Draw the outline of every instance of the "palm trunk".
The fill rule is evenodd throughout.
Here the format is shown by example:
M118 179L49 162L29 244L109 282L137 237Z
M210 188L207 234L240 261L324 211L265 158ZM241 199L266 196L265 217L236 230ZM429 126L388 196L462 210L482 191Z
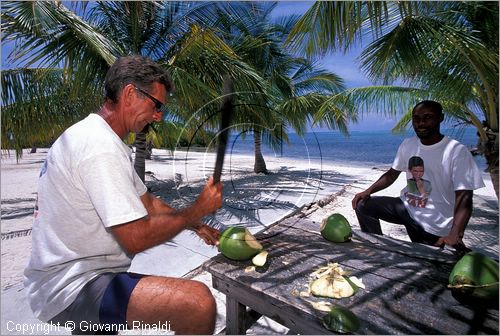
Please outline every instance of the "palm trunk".
M484 147L484 154L493 185L497 198L499 200L499 150L498 137L498 133L489 132L490 137L487 143Z
M267 174L268 172L266 166L266 164L261 151L261 134L260 130L254 130L254 143L255 153L254 172L257 173L262 173Z
M146 134L144 131L140 131L142 132L136 133L136 137L135 144L136 148L134 166L136 172L143 182L145 182L145 165L146 143Z
M146 146L145 157L146 160L151 160L153 145L150 141Z

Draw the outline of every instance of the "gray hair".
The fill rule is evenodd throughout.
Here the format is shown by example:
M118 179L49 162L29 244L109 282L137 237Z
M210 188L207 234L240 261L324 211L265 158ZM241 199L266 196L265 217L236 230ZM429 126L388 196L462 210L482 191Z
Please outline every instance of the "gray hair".
M105 98L110 100L115 103L116 103L121 92L126 85L132 84L141 88L150 88L153 83L157 82L164 85L167 93L172 92L174 86L170 76L161 66L146 57L138 55L133 55L118 58L108 71L105 78L104 90L105 92Z

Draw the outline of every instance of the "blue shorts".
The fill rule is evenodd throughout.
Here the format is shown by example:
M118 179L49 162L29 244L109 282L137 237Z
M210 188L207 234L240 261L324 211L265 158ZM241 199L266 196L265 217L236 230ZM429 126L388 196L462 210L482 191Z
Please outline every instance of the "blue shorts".
M128 303L132 292L139 280L146 275L123 272L121 273L105 273L100 275L93 279L84 286L73 303L67 308L49 321L49 322L65 324L69 321L73 323L69 324L74 327L73 334L105 334L106 330L115 335L118 331L127 329L127 322L126 318Z

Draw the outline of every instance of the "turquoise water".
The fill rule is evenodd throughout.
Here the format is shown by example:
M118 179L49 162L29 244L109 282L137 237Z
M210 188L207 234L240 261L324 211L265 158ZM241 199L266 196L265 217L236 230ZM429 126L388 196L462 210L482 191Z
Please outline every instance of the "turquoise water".
M289 134L290 144L286 143L274 150L268 146L263 145L262 150L264 157L271 156L317 160L330 163L352 164L356 166L377 165L391 165L398 148L403 139L414 135L413 130L401 135L395 135L388 131L352 131L349 136L345 136L339 132L309 132L302 136L295 134ZM443 133L459 141L470 148L476 147L477 137L475 129L469 128L465 129L445 129ZM253 137L248 135L244 138L237 134L231 134L230 141L228 149L235 153L253 153ZM487 167L484 158L479 155L474 157L480 169L483 170Z

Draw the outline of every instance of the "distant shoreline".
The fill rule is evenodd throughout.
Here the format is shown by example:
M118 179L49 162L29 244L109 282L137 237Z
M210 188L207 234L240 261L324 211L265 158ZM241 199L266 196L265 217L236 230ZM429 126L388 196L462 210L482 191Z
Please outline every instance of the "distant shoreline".
M332 166L360 168L366 168L376 170L388 170L392 165L392 163L384 163L369 161L359 161L347 160L324 157L320 159L315 158L299 157L292 155L287 155L285 151L283 156L270 155L269 153L263 153L264 160L280 160L278 159L299 161L303 164L312 163L316 165L319 164L327 166ZM194 147L181 147L177 148L173 151L165 148L158 149L153 147L152 159L146 159L146 167L150 161L154 161L154 155L166 155L172 158L182 159L182 156L189 153L206 153L215 154L216 150L214 148L206 147ZM234 153L227 152L225 157L231 157L231 156L249 159L253 157L254 153L247 151L238 151ZM1 160L16 159L16 154L14 149L1 149ZM22 157L32 155L31 148L25 148L23 151ZM44 147L42 148L37 148L37 153L47 153L50 148ZM135 147L132 152L135 154ZM471 148L471 152L475 149Z
M282 147L278 146L274 150L263 141L262 146L262 153L265 160L278 159L282 158L294 161L299 160L307 164L311 162L315 164L330 165L386 170L390 168L398 147L402 140L415 134L410 130L403 134L392 134L390 130L379 130L351 131L351 136L347 137L343 136L339 131L312 131L300 136L295 133L289 133L290 144L284 142ZM451 128L441 129L444 134L457 139L469 149L481 171L487 168L485 158L475 150L477 146L475 129L471 127L465 128ZM250 158L254 156L254 150L253 137L248 136L244 139L234 131L230 136L226 156L241 155ZM153 149L153 156L156 151L165 151L165 155L174 155L179 156L183 153L215 153L216 148L213 142L211 147L194 146L187 147L183 146L171 150L166 148L160 149ZM2 159L10 156L15 158L15 151L3 149L1 155ZM25 148L22 155L29 155L32 148ZM48 148L39 148L38 150L48 150Z

